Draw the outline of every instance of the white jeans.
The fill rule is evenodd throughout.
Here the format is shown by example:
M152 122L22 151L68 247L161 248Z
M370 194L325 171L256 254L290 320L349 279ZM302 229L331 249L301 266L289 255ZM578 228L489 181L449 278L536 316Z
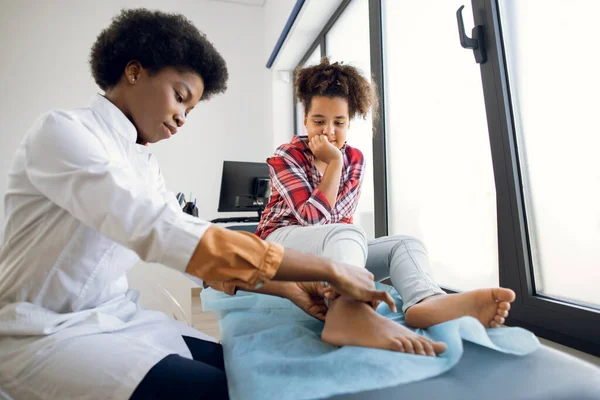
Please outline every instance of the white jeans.
M379 280L389 276L393 285L399 293L403 300L403 311L425 298L433 295L446 293L434 282L426 250L422 243L416 238L403 235L383 237L368 241L364 231L359 226L347 224L330 224L328 225L296 226L282 227L271 233L265 240L279 243L286 247L330 258L336 261L367 268Z

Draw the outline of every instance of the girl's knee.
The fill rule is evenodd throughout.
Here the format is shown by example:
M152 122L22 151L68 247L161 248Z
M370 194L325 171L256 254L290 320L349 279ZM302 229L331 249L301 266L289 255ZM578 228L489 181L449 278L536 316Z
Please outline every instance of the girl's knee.
M354 240L362 245L367 246L368 241L366 233L363 228L357 225L349 224L332 224L326 237L324 242L343 240Z
M359 238L362 242L367 243L367 236L365 230L361 227L357 225L351 224L335 224L332 234L340 236L349 236Z
M391 237L396 241L394 248L401 248L409 250L413 250L420 251L424 253L427 253L426 247L421 240L415 237L407 235L396 235Z

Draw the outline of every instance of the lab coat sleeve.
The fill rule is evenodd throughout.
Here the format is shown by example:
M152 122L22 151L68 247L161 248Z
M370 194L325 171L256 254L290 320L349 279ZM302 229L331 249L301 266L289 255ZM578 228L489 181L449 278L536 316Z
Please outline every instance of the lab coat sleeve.
M259 285L271 280L276 273L283 257L284 249L280 244L264 241L254 234L247 232L234 231L211 225L203 236L191 259L186 272L203 278L212 288L234 295L237 289L250 288L255 288ZM235 268L227 268L231 265Z
M74 217L109 238L134 251L145 261L159 263L183 271L186 267L193 252L209 223L188 216L173 209L157 191L138 178L126 159L110 155L109 151L93 133L68 114L54 111L42 118L26 138L26 170L31 183L47 198L70 213Z
M40 193L82 222L109 238L134 251L145 261L156 262L185 272L199 245L200 240L211 225L207 222L188 215L173 207L154 187L139 179L127 160L110 154L108 148L83 124L68 114L55 111L42 118L26 138L26 171L31 182ZM220 257L223 263L197 257L192 272L203 279L205 274L220 281L238 278L244 280L267 279L274 274L279 264L276 258L267 263L254 257L250 262L240 262L238 257L229 258L219 255L224 251L236 253L238 249L233 245L213 252L199 251L202 257ZM245 272L240 275L233 271L221 274L222 270L237 269L241 272L253 267L264 269L255 271L253 276ZM274 252L265 252L263 244L249 250L266 256Z
M283 256L283 247L277 244L263 241L253 234L223 229L213 225L207 229L193 254L185 272L189 274L203 278L214 289L233 295L238 289L254 287L271 279L275 274ZM170 203L180 210L174 194L168 191L160 169L155 158L150 155L150 164L156 179L157 190Z

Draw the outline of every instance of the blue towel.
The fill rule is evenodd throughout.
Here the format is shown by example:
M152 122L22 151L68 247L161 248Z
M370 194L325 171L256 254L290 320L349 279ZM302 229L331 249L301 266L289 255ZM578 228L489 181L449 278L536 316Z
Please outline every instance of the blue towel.
M340 348L322 342L320 338L323 323L307 315L288 300L270 296L254 294L240 291L236 296L229 296L207 288L201 295L204 311L212 311L219 319L231 400L244 399L314 399L383 388L426 379L444 373L457 364L463 353L462 339L502 352L521 356L531 353L539 347L539 342L533 334L521 328L486 329L473 317L464 317L437 325L425 330L415 330L420 334L447 344L448 350L439 357L428 357L375 349L348 346ZM405 325L404 316L401 312L393 313L386 304L381 303L377 309L378 313ZM402 309L402 301L393 287L379 284L379 290L387 290L394 297L398 311Z

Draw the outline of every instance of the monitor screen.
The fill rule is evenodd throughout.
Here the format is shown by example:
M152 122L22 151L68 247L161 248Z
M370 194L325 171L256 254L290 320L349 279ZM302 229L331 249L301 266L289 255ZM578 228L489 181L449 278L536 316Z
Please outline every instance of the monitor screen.
M269 199L270 195L270 187L269 168L266 163L230 161L224 161L223 166L218 212L262 211Z

